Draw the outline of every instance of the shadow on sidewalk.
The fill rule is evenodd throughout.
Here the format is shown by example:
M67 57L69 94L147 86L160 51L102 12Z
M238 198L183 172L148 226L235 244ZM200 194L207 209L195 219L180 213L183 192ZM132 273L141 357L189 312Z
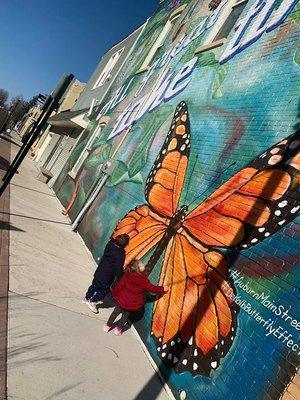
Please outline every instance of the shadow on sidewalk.
M3 230L10 231L14 231L25 232L25 231L12 225L6 221L1 221L0 219L0 231Z
M2 170L6 170L4 171L8 170L8 169L10 165L10 164L6 159L1 156L0 157L0 169Z
M56 197L55 195L44 192L24 186L13 183L10 183L11 186L13 186L17 187L31 191L45 195L51 197Z
M34 217L30 216L28 216L20 214L11 213L1 212L0 210L0 214L8 215L13 216L24 218L40 221L48 222L56 224L65 225L70 225L70 223L66 222L62 222L51 220L39 218Z

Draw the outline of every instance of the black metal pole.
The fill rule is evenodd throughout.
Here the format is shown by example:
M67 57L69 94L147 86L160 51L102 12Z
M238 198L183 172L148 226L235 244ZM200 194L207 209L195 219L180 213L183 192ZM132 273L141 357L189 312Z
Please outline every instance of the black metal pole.
M59 104L59 102L74 77L71 73L63 79L62 83L53 93L51 97L53 96L53 99L44 116L26 144L22 153L16 161L13 167L7 175L5 180L0 189L0 196L1 196L10 182L23 160L41 131L44 125L47 121L53 111Z
M30 136L32 133L33 135L34 131L38 125L41 121L47 111L48 108L53 100L57 95L58 92L64 83L68 76L67 74L64 74L60 79L51 93L48 97L44 104L42 108L42 112L38 119L33 126L30 132ZM21 147L8 169L2 178L2 181L5 181L8 175L14 167L14 166L21 155L25 150L27 155L28 149L26 152L26 146L27 142L25 142ZM28 138L30 139L32 137L31 136Z
M47 99L43 107L42 108L42 112L32 127L30 133L30 138L34 131L41 121L50 105L53 100L52 96L50 94ZM11 164L7 170L5 174L2 178L3 181L5 181L7 176L14 167L18 159L24 151L27 142L25 142L21 147Z

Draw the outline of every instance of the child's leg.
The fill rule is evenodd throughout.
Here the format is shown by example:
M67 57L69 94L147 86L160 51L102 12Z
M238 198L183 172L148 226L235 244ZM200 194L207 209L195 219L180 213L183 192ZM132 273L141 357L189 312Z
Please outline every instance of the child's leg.
M93 279L92 283L89 287L86 293L85 299L90 300L97 290L97 285L95 279Z
M111 327L115 320L122 311L122 309L118 306L116 306L113 311L108 320L106 325L110 327Z
M94 278L92 284L88 290L86 297L90 302L95 303L99 302L99 301L104 299L109 292L110 290L110 285L103 284L103 283L98 281L95 279Z
M121 309L122 315L120 319L117 324L117 325L122 331L125 327L125 326L127 323L130 324L130 322L129 318L130 312L126 310L122 309L122 311Z

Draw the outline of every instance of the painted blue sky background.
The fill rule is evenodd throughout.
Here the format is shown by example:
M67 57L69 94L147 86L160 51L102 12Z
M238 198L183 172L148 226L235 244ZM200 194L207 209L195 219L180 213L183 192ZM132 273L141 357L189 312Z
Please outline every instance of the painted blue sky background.
M0 88L8 90L11 96L22 94L27 99L38 93L49 93L63 73L73 73L77 79L83 82L87 81L103 54L113 45L121 40L153 14L158 4L158 0L107 0L2 0L0 13L1 17L0 62Z

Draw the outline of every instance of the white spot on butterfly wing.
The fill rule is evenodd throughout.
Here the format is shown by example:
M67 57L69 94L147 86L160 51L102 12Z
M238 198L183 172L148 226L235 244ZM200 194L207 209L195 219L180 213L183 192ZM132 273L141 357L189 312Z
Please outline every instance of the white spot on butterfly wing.
M269 165L275 165L279 163L282 159L282 156L277 154L278 155L274 155L271 157L270 158L268 162Z
M278 225L282 225L286 222L285 218L284 220L278 222Z
M285 200L281 202L277 205L280 207L281 208L285 207L288 203L287 200Z
M188 342L191 346L193 343L193 337L190 337L189 341Z
M187 359L183 359L182 362L183 365L187 365Z
M265 231L265 227L260 227L262 228L258 228L259 233L260 232L264 232Z
M184 151L186 147L186 146L184 143L180 148L181 151Z
M270 236L270 232L267 232L263 235L266 237Z
M217 366L217 361L213 361L212 363L211 361L211 367L215 369Z
M170 345L173 346L175 345L175 342L173 341L171 341Z
M276 147L274 148L269 152L273 155L276 154L280 151L280 148Z
M198 369L198 364L197 363L193 363L193 369L194 371Z
M187 399L187 395L185 391L184 390L180 392L180 400L186 400Z
M173 362L176 363L178 362L178 358L176 357L174 357Z
M163 358L167 355L166 354L165 352L161 354L162 359Z
M276 216L280 216L281 215L281 211L280 210L276 210L275 213Z
M194 356L197 356L198 354L198 352L196 348L194 351Z
M257 243L258 241L258 239L257 238L253 238L251 241L251 243Z
M298 207L295 207L291 209L291 213L293 214L297 212L299 210L300 206L296 206Z

